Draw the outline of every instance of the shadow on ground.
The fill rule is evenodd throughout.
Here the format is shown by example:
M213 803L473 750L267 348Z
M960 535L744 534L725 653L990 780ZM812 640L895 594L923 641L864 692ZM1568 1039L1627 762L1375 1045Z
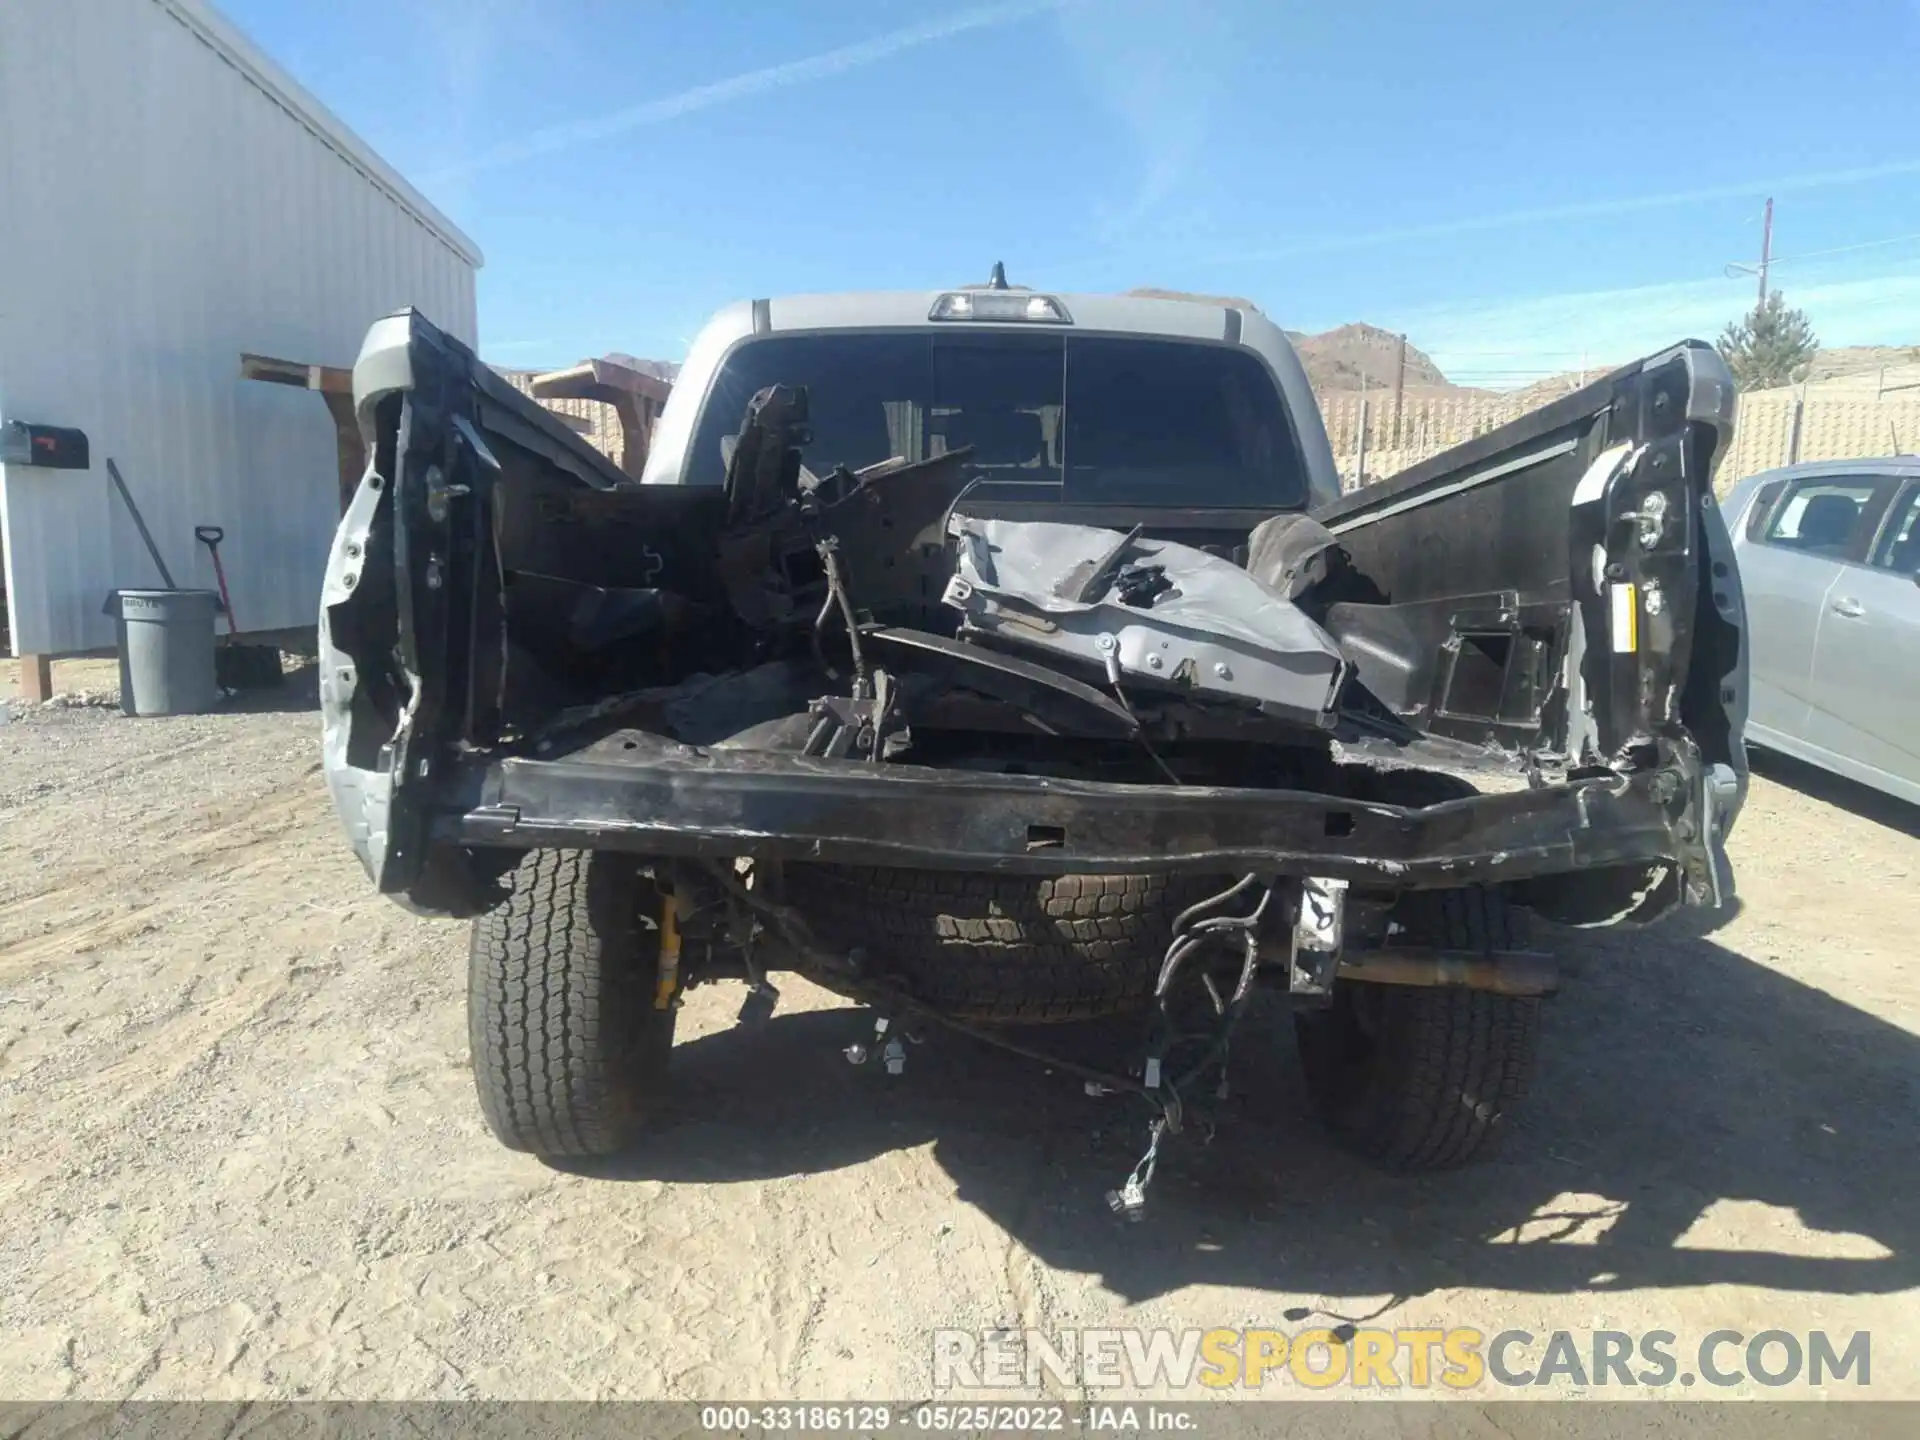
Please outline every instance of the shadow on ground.
M317 665L289 663L278 685L251 686L233 691L220 706L221 713L294 713L317 712L319 707L318 682L319 671Z
M1278 1039L1236 1045L1235 1096L1212 1143L1176 1142L1164 1151L1146 1220L1128 1225L1109 1214L1102 1196L1130 1170L1143 1139L1144 1110L1136 1101L1085 1097L1078 1082L944 1033L913 1050L904 1078L847 1065L839 1049L871 1028L865 1011L805 1012L691 1041L675 1052L677 1118L634 1154L590 1171L605 1178L721 1182L824 1172L927 1141L969 1201L1051 1267L1093 1274L1130 1301L1201 1283L1296 1292L1407 1297L1462 1285L1534 1292L1735 1284L1801 1291L1884 1294L1920 1284L1920 1155L1911 1120L1920 1109L1920 1039L1702 938L1653 934L1573 938L1568 960L1575 977L1550 1008L1532 1100L1496 1157L1458 1172L1411 1178L1387 1176L1332 1148L1307 1113L1285 1016L1275 1006L1248 1018ZM1711 1209L1722 1200L1786 1207L1775 1238L1730 1248ZM1592 1244L1510 1243L1518 1225L1528 1241L1593 1236Z
M1907 835L1920 838L1920 807L1788 756L1750 748L1749 759L1756 774L1855 815Z

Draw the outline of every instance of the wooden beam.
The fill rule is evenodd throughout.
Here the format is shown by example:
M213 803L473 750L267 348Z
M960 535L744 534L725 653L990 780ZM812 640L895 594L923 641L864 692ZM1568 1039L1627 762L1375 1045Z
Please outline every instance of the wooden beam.
M344 513L356 491L366 465L366 453L354 414L350 368L305 363L244 352L240 358L240 372L243 379L289 386L319 393L335 425L340 509Z
M241 375L243 379L279 384L331 394L352 395L352 372L350 368L303 363L272 357L243 353L241 357Z
M45 655L23 654L18 657L20 694L23 702L34 704L43 703L53 697L51 658Z
M603 357L582 362L567 369L536 374L530 382L532 394L541 399L557 398L588 399L611 403L610 391L638 396L662 405L673 389L671 382Z

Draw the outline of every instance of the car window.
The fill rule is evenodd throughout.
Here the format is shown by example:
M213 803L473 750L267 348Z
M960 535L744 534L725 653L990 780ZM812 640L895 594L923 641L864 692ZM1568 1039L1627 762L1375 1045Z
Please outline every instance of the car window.
M1749 540L1758 541L1763 539L1767 520L1775 503L1789 482L1782 479L1768 482L1761 487L1751 503L1745 524L1746 535Z
M1865 525L1879 510L1874 502L1891 483L1866 477L1825 477L1798 482L1774 511L1764 537L1769 544L1835 559L1858 557L1864 539Z
M1061 478L1062 426L1065 362L1062 337L959 333L937 338L932 350L933 385L926 410L926 447L913 455L934 455L971 447L973 469L991 478L1014 483L1058 484Z
M1906 574L1920 574L1920 482L1909 486L1883 528L1870 563L1876 567Z
M1100 338L1069 344L1066 383L1066 498L1081 503L1154 505L1172 503L1256 506L1276 499L1276 479L1297 473L1289 462L1292 445L1271 381L1257 360L1246 352L1218 346L1170 345L1165 341Z
M821 474L840 463L856 469L896 456L916 460L970 447L972 469L1001 497L1058 499L1069 503L1288 508L1305 502L1304 470L1281 395L1259 358L1245 350L1168 339L959 329L949 332L851 332L767 337L742 344L722 363L701 416L685 473L688 484L723 483L722 440L736 431L752 394L775 382L808 387L812 441L804 451L807 466Z

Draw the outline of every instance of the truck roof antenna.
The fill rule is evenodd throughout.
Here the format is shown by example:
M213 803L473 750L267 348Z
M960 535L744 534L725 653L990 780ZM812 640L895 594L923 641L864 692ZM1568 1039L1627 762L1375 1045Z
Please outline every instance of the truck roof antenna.
M1004 262L996 261L993 266L987 287L992 290L1004 291L1009 289L1004 267Z

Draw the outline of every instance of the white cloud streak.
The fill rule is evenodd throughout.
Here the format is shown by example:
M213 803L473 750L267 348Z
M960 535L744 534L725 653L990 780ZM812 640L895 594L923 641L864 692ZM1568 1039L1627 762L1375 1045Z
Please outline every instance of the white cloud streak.
M441 172L435 179L442 181L523 162L793 86L830 79L919 48L968 33L1006 26L1066 8L1082 0L1008 0L1004 3L982 5L797 60L756 69L600 115L549 126L480 153Z
M1550 206L1467 216L1437 222L1304 240L1283 246L1207 257L1206 264L1228 264L1281 259L1506 229L1511 227L1614 216L1653 210L1859 184L1920 174L1920 158L1881 164L1630 197L1615 197Z
M1097 231L1107 243L1133 238L1144 222L1159 225L1167 201L1190 180L1204 152L1218 98L1220 61L1236 41L1228 9L1216 0L1108 0L1097 10L1063 18L1059 33L1095 101L1119 121L1139 156L1141 171L1130 193L1104 197L1093 212Z

